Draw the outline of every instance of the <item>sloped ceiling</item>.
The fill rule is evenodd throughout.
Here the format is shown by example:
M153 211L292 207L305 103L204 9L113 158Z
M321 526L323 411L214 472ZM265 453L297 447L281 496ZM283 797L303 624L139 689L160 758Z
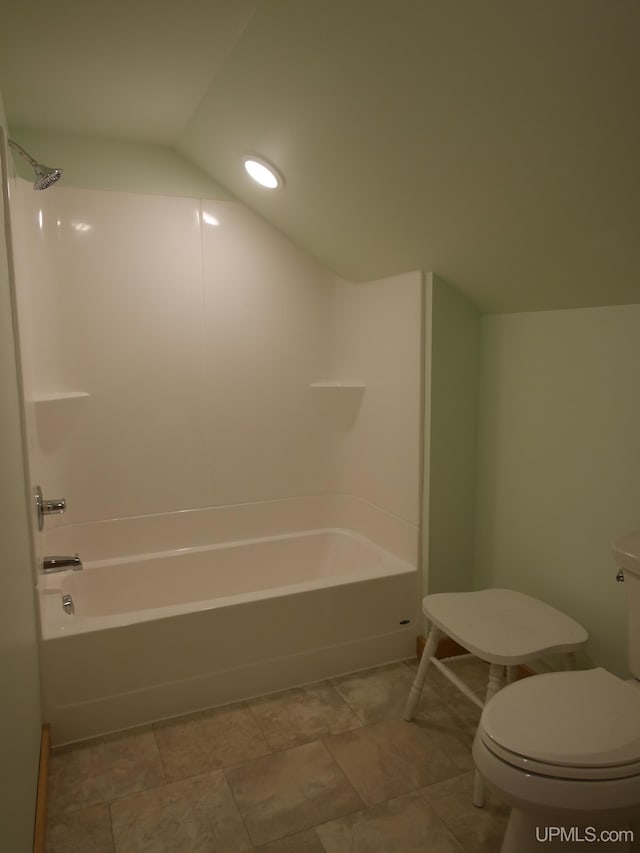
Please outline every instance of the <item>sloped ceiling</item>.
M4 14L0 34L0 82L10 124L171 145L339 275L358 282L417 268L439 272L485 311L529 310L640 302L640 4L635 0L230 0L115 0L108 5L62 0L55 7L33 0ZM285 189L272 194L248 183L240 159L248 150L263 154L285 174Z

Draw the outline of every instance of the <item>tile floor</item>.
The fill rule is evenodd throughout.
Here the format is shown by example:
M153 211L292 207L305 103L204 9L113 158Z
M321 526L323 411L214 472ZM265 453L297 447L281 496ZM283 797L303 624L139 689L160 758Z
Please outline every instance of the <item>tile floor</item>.
M417 663L407 662L387 665L357 673L54 750L50 763L47 853L233 853L250 850L277 853L498 853L508 812L492 795L481 811L471 804L473 765L470 750L479 711L432 668L415 721L407 723L401 717ZM465 680L482 693L486 683L486 666L477 660L457 663Z

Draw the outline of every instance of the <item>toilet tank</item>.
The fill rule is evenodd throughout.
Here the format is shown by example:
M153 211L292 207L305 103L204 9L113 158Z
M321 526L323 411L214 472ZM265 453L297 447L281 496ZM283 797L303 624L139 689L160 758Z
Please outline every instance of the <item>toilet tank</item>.
M635 531L622 535L612 543L612 551L617 564L623 569L628 612L628 663L630 672L635 678L640 679L640 531Z

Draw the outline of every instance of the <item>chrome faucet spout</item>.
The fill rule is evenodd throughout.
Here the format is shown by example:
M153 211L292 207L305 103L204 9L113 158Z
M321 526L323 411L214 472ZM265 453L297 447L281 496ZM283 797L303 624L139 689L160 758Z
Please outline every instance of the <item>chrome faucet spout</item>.
M44 557L42 563L42 570L44 574L55 573L65 571L69 569L76 571L82 570L83 566L79 556L77 553L73 556L52 556Z

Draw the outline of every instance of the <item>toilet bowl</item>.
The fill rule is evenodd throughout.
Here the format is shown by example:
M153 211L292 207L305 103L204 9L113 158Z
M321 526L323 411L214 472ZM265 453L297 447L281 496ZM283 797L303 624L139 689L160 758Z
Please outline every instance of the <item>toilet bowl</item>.
M478 770L487 783L512 809L501 853L527 853L544 850L630 850L633 837L640 844L640 689L601 668L591 670L549 673L521 680L503 689L485 706L474 741L473 755Z

